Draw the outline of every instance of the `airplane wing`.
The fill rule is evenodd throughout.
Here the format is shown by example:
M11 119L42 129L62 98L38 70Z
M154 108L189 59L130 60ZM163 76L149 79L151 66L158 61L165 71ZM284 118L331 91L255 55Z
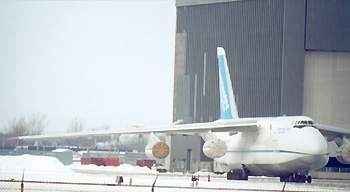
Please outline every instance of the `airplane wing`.
M26 141L39 140L60 139L64 139L80 137L115 135L126 134L131 134L154 133L167 133L187 134L192 135L198 133L210 131L215 132L254 132L258 130L257 121L261 118L243 118L245 119L225 120L220 120L212 122L204 123L187 124L179 125L174 125L155 127L142 127L111 130L94 131L84 132L67 133L46 135L22 136L9 138L8 140L22 140Z
M85 136L113 135L126 134L158 133L164 132L174 134L187 134L191 135L209 131L214 132L250 132L258 130L257 125L257 121L262 118L244 118L240 119L238 116L237 108L232 90L232 85L228 68L225 51L222 47L218 47L217 49L219 68L220 103L220 110L221 114L219 120L213 122L201 123L178 125L173 125L158 127L153 127L131 128L114 130L94 131L88 132L70 133L46 135L30 136L24 136L9 138L11 140L43 140L47 139L70 138Z
M344 135L346 138L350 138L350 130L326 125L319 124L315 124L316 126L323 135L326 136L328 141L331 141L338 137L342 138Z

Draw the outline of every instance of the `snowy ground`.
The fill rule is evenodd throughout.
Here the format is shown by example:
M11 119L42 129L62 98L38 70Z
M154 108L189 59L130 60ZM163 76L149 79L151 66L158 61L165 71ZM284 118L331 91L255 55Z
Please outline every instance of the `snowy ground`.
M33 181L30 183L24 182L24 191L116 191L120 192L137 191L151 191L151 187L158 173L145 167L141 167L128 165L122 165L118 167L100 167L93 165L81 165L77 164L65 166L59 162L56 158L39 156L24 155L22 156L0 156L0 187L0 191L19 191L21 183L16 181L21 181L24 173L24 181ZM157 180L154 191L170 192L207 191L281 191L284 183L280 183L278 178L254 177L250 177L248 181L229 181L223 176L217 176L212 174L208 183L208 173L198 173L201 175L197 187L192 187L191 176L180 173L161 173ZM350 181L318 180L314 179L312 184L286 183L285 191L350 191ZM123 176L125 182L120 186L115 186L116 176ZM49 183L32 183L37 181L44 181ZM130 178L133 182L130 186Z

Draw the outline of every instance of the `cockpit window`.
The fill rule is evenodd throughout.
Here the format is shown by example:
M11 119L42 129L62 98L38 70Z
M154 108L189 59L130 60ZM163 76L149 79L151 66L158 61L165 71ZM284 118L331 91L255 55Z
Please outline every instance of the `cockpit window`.
M302 128L306 126L313 127L315 127L313 121L299 120L300 121L296 121L294 126L292 127L295 128Z

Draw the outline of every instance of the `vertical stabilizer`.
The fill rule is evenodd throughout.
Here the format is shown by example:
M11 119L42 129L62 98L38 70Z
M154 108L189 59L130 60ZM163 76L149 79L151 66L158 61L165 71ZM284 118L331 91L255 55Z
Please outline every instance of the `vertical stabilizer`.
M225 51L222 47L218 47L217 49L217 53L219 66L219 77L220 99L220 113L221 111L220 119L235 119L239 118L238 116L237 107L235 102L235 98L233 92L232 85L229 72L226 58Z

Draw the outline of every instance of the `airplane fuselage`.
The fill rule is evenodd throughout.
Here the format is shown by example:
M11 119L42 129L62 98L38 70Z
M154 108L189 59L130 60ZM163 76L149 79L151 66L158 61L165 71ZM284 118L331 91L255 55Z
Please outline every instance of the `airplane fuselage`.
M229 137L225 140L227 144L227 153L223 157L216 159L219 163L223 163L227 165L232 169L237 169L242 168L242 164L249 171L248 175L282 176L286 176L292 173L306 173L310 170L313 170L324 166L328 161L329 155L327 142L324 137L314 126L311 118L303 116L296 116L292 117L264 118L258 121L258 131L250 133L249 132L239 133Z

